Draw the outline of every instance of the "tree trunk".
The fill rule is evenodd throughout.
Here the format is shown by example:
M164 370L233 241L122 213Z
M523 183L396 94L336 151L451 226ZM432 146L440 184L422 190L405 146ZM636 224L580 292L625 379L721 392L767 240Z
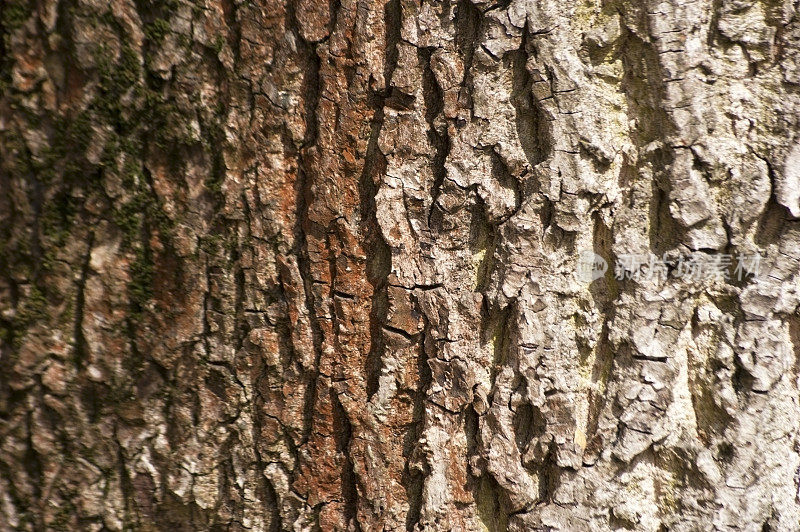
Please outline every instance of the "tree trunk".
M800 5L797 1L473 0L4 0L0 16L0 530L754 530L800 530L800 393Z

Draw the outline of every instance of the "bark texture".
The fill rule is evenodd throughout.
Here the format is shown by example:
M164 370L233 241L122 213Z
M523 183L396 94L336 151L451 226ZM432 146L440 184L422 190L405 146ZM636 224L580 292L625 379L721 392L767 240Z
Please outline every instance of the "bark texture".
M0 529L4 530L798 530L800 295L800 2L789 0L505 0L4 0L0 9ZM763 254L760 274L736 278L616 279L612 272L589 283L576 274L583 249L613 261L630 254L711 260L722 254Z

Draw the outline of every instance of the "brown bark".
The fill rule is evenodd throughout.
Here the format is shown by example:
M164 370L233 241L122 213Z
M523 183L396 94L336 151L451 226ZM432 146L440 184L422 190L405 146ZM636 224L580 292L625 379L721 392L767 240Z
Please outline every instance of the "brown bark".
M0 530L614 530L798 529L798 319L800 156L797 3L785 2L513 2L378 0L7 0L0 13ZM615 279L612 262L628 254L711 258L762 252L762 277ZM611 261L613 270L589 284L574 275L583 249Z

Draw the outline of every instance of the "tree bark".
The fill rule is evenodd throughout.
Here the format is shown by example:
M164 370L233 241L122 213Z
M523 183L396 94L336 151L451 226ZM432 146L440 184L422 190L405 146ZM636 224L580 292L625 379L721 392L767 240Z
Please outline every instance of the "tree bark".
M800 393L800 5L797 1L473 0L5 0L0 12L0 530L800 530ZM620 267L633 259L668 263L665 276ZM609 269L586 277L586 256ZM743 257L757 257L760 267L737 268Z

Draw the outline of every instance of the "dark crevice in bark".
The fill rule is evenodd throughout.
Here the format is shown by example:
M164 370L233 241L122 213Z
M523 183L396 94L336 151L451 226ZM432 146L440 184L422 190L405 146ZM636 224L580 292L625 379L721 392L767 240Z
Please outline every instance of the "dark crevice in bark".
M688 367L696 367L695 371L688 371L688 381L692 407L696 420L698 437L706 447L720 437L724 438L725 432L733 419L724 408L715 403L713 381L715 373L725 365L716 358L705 360L697 355L693 350L688 350ZM692 332L693 338L697 338L706 329L710 329L711 335L716 334L716 328L700 323L698 319L698 309L696 308L692 317Z
M204 354L207 359L210 356L211 350L209 339L211 332L211 325L209 319L209 312L212 302L211 285L210 261L208 257L205 257L203 266L205 285L205 290L203 296L203 303L202 324L203 328L201 338L204 350Z
M409 508L406 518L406 528L410 531L415 529L419 522L423 501L422 497L426 472L422 470L423 466L416 463L412 464L412 459L417 452L416 448L423 433L426 411L427 392L432 384L432 372L428 361L430 357L426 348L426 342L436 343L430 337L430 327L427 319L423 313L424 327L419 337L419 354L417 358L417 368L418 380L417 389L414 393L412 421L404 437L404 450L405 464L402 482L408 498ZM415 297L411 297L414 307L419 308L419 304Z
M495 221L498 225L503 223L517 214L522 206L525 196L525 192L523 189L523 185L517 176L512 175L505 161L497 152L493 147L489 152L491 163L491 170L493 179L503 188L512 190L514 194L515 204L510 212L499 219Z
M287 311L286 306L290 300L291 284L291 274L280 254L277 243L273 250L276 263L279 265L276 300L281 301L281 306L284 310L280 316L273 323L267 318L267 324L275 328L280 340L281 362L282 370L285 371L293 365L301 366L302 362L298 355L297 348L295 345L293 332L296 325L292 321ZM266 374L267 368L265 367L259 378L266 378ZM298 369L298 373L302 370Z
M616 259L613 249L614 236L613 229L606 224L599 211L592 213L593 229L593 252L606 261L607 268L603 276L596 279L589 286L590 293L595 304L605 316L611 311L613 301L619 293L614 274L614 266Z
M515 110L515 118L517 133L524 152L532 169L549 157L553 149L553 142L550 122L544 110L536 99L532 89L533 81L527 66L527 60L530 55L529 46L529 30L526 22L519 50L510 53L513 78L511 102Z
M480 477L475 499L477 513L482 523L489 532L504 532L508 530L508 522L511 515L509 498L505 489L489 474L485 474Z
M761 158L767 165L771 188L769 199L764 209L758 219L756 233L753 239L757 245L764 247L779 240L786 227L786 222L791 219L791 214L788 208L778 202L776 191L776 182L777 178L771 163L765 158Z
M221 5L228 30L228 43L231 47L234 57L233 65L239 65L241 53L240 49L241 39L241 24L238 3L233 0L222 0Z
M42 209L45 198L45 190L44 186L32 168L27 180L30 187L29 194L29 198L33 212L33 221L31 235L30 249L32 265L32 284L38 287L42 274L43 257L42 240ZM26 159L31 161L32 155L26 146Z
M312 340L314 345L315 357L314 367L311 372L306 378L306 387L305 402L303 410L303 437L302 441L306 442L310 437L314 420L314 415L317 398L317 385L319 374L319 366L322 354L323 332L317 321L316 312L313 293L308 280L311 276L310 269L307 264L302 264L298 257L298 262L301 274L304 279L304 283L306 290L306 303L309 314L309 319L312 331Z
M298 44L299 52L305 63L305 72L303 93L305 129L303 143L297 156L298 166L296 184L296 215L294 229L294 245L292 251L297 260L299 271L302 279L306 305L311 329L315 353L315 364L310 374L306 376L306 392L303 419L303 442L307 441L311 433L317 396L317 381L319 374L319 366L322 354L323 334L317 315L317 305L312 287L313 281L308 250L308 230L313 223L309 218L310 207L313 201L312 184L314 177L309 167L309 152L316 142L318 126L317 109L320 97L320 59L315 46L305 41L300 32L295 12L295 2L288 2L286 12L286 23L293 33Z
M373 288L370 315L370 348L366 358L364 371L368 401L377 392L383 357L386 348L382 330L386 325L388 309L388 277L391 271L392 256L390 247L384 239L377 217L376 198L382 178L386 170L386 160L379 148L378 143L384 120L387 101L392 93L391 80L397 64L398 54L397 45L400 39L400 28L402 16L400 0L391 0L384 9L384 18L386 39L384 57L384 78L387 85L382 93L371 93L368 97L368 103L374 112L370 128L370 134L362 173L359 182L361 223L367 254L366 271L368 280Z
M127 468L124 448L119 440L118 433L118 428L115 424L113 439L117 451L116 462L117 472L119 476L120 483L120 487L123 496L124 512L124 521L127 526L138 524L138 519L133 519L132 515L138 513L133 506L135 502L135 490Z
M753 386L755 383L755 378L751 374L744 366L741 361L738 353L733 357L734 371L732 378L732 384L733 388L738 395L746 395L750 392L754 391Z
M20 293L18 283L15 277L16 263L19 259L13 256L12 247L13 228L17 226L20 214L17 210L13 195L13 186L14 180L10 172L4 164L0 164L0 251L0 277L6 285L8 292L6 304L17 313L19 307L20 299ZM0 375L11 375L13 365L11 357L17 331L14 318L0 314ZM8 396L10 392L9 379L0 379L0 418L5 417ZM4 35L2 25L0 24L0 76L5 76L5 63L12 58L5 56L3 51ZM6 137L0 133L0 160L10 160L10 154L6 144ZM0 96L0 110L6 105L6 94ZM2 20L2 7L0 7L0 23ZM0 84L4 79L0 77Z
M480 450L479 445L479 439L480 417L471 403L464 411L464 425L465 437L467 445L467 450L466 455L468 459L479 455ZM478 478L473 476L473 479Z
M294 30L296 31L298 41L302 43L300 47L306 62L305 69L303 101L304 103L304 117L306 129L303 141L302 148L307 149L315 144L318 133L318 124L317 109L319 102L321 91L321 87L320 70L321 60L317 52L316 46L305 42L300 36L298 30Z
M378 147L378 140L383 123L384 113L382 101L375 101L376 110L373 119L364 168L359 184L362 218L362 224L367 252L367 277L373 288L370 315L370 349L367 355L364 369L367 385L367 400L371 398L377 390L383 356L386 347L381 328L385 326L388 310L388 279L391 269L391 250L383 237L377 218L376 198L381 176L385 174L386 162Z
M434 180L431 192L430 208L428 216L428 225L433 230L431 220L434 209L439 209L437 203L446 174L445 163L450 150L450 140L447 125L442 115L444 104L444 94L431 67L431 56L434 51L434 48L419 48L418 53L420 61L423 65L423 94L425 106L425 119L428 125L427 138L434 151L431 161L431 167Z
M539 216L543 234L552 226L555 213L555 207L553 202L546 196L542 194L542 205L539 211Z
M792 366L794 371L794 375L800 375L800 314L796 313L784 318L788 323L789 336L795 358L794 363Z
M622 89L627 97L630 114L637 118L637 128L631 133L639 146L643 147L654 141L661 141L670 138L676 128L668 112L664 108L664 104L667 100L665 79L669 79L661 67L661 58L653 43L644 41L641 37L622 23L620 41L620 57L623 66Z
M539 469L539 502L551 503L554 498L560 482L561 470L556 461L556 456L557 450L555 441L551 441L547 454L545 455L544 462Z
M495 250L500 238L498 228L498 223L493 223L488 219L486 206L480 197L476 195L476 204L471 208L470 241L470 251L473 256L484 254L477 268L474 292L485 293L488 288L492 273L495 266Z
M21 159L27 162L16 168L26 175L19 176L26 198L30 203L32 220L28 220L26 231L30 232L30 244L29 249L25 250L29 256L31 273L31 284L38 287L42 274L42 220L42 206L45 200L45 190L44 186L32 165L29 161L33 161L33 155L26 142L22 140Z
M82 366L88 352L88 345L84 333L83 327L84 317L85 291L94 240L94 232L90 232L88 241L86 254L81 269L81 274L77 281L73 329L73 349L76 365Z
M459 104L462 108L471 110L473 106L472 97L472 67L474 54L480 35L483 14L478 7L469 0L459 0L456 8L454 25L455 33L455 45L462 58L464 66L464 72L459 93Z
M233 332L235 351L237 352L241 350L247 337L249 330L247 319L245 315L245 308L246 288L245 273L242 267L238 250L234 249L230 258L230 262L234 264L234 297L235 327Z
M337 452L343 457L344 464L341 477L341 492L344 499L344 518L346 523L357 531L361 530L358 520L358 499L357 480L350 448L353 435L353 428L346 412L339 399L336 391L331 387L330 394L333 413L333 435L335 440Z
M669 138L674 130L673 121L663 106L666 99L665 75L662 69L658 52L652 43L646 42L621 21L620 56L623 66L622 89L626 95L630 115L636 118L637 128L632 131L632 137L641 151L652 142ZM661 256L664 252L677 246L683 239L684 233L672 217L669 208L669 195L670 191L669 172L674 156L670 148L661 147L644 154L640 166L647 162L651 163L654 172L649 217L649 230L650 248L656 256Z
M495 10L506 10L511 4L513 0L500 0L495 2L489 6L484 9L484 13Z
M270 515L268 532L279 532L284 530L279 504L279 498L276 490L273 484L266 476L262 476L261 480L262 484L262 493L260 497ZM256 451L258 471L264 471L265 465L258 452Z
M599 432L599 424L602 414L607 402L607 398L601 390L605 390L611 377L614 363L614 354L609 339L609 328L608 324L613 318L607 314L598 341L594 349L595 355L591 376L592 383L599 383L603 388L591 390L588 399L588 410L586 430L586 438L587 442L584 455L587 464L592 465L599 456L603 443L602 439L603 435Z
M14 59L7 49L6 40L11 37L13 30L4 23L7 19L6 11L14 7L10 2L3 2L0 6L0 84L7 87L10 83L12 78L12 67L14 63ZM4 94L0 96L0 105L4 104L7 96L3 90Z
M484 318L481 325L481 342L485 345L491 342L492 346L493 359L491 364L490 377L493 390L495 381L500 368L514 362L511 357L512 347L517 335L516 325L512 320L516 316L517 308L517 300L513 300L502 309L495 305L489 306L484 313Z
M480 439L480 431L481 417L470 404L464 411L464 427L467 446L466 456L470 463L478 464L477 470L470 465L468 469L469 479L469 488L473 495L478 516L487 531L500 532L508 529L508 519L513 514L509 511L510 503L507 492L498 484L492 476L484 471L485 458L481 456L482 446Z
M384 9L384 18L386 37L384 63L384 77L387 90L391 85L392 77L397 65L399 55L398 44L401 40L402 8L401 0L389 0Z
M244 225L246 229L246 235L239 249L232 250L230 260L236 263L236 279L237 293L236 297L238 326L237 331L237 352L243 349L247 349L249 343L247 339L255 323L248 316L250 309L244 308L249 299L246 288L247 276L242 264L242 257L248 250L252 252L252 247L247 246L247 242L252 240L252 213L244 191L240 200L244 217ZM282 362L287 359L291 360L291 353L286 354L291 348L291 336L284 320L281 324L270 323L268 318L264 317L263 322L278 329L283 326L282 332L280 336L279 347ZM282 286L278 285L277 290L271 291L269 298L277 300L286 294L280 292ZM277 242L273 242L273 251L277 251ZM238 379L235 370L231 368L233 375ZM256 191L256 198L260 199ZM286 317L281 315L279 319Z
M424 473L416 468L412 469L406 466L402 476L402 483L405 488L409 509L406 516L405 525L407 531L412 531L416 529L420 520L423 501L422 499L424 486Z
M341 7L341 0L328 0L329 10L329 15L328 34L321 42L326 40L335 32L338 19Z
M407 340L414 342L418 341L418 334L411 334L404 330L399 328L393 327L387 324L382 327L387 331L401 336Z
M708 32L707 33L706 44L709 50L714 50L717 46L717 41L728 48L732 43L720 33L719 28L720 15L722 10L723 0L712 0L711 16L709 22Z
M661 257L663 253L674 248L680 243L682 231L672 216L670 210L668 184L659 182L663 180L657 178L652 181L651 189L652 193L649 211L649 232L650 248L657 257Z
M326 234L326 246L330 284L329 288L330 290L329 295L326 299L330 309L329 318L331 322L331 336L330 340L336 353L342 353L342 346L340 336L340 317L344 317L344 311L340 300L335 296L336 292L335 288L338 284L337 275L338 271L337 264L337 254L330 251L337 248L345 257L348 253L339 246L335 248L330 240L334 234L338 243L342 242L336 234L336 227ZM349 341L346 336L345 342Z
M26 414L26 445L24 459L24 466L31 485L31 495L38 504L42 504L42 487L44 484L44 469L42 461L37 451L33 442L34 433L36 425L33 416L32 410ZM35 518L37 522L37 526L40 530L44 530L43 516L42 512L37 512ZM39 395L41 395L41 388L38 389Z
M546 427L546 421L539 408L527 402L518 407L514 414L512 424L515 437L515 441L519 452L523 455L525 454L533 440L544 435Z
M466 450L465 457L467 462L468 486L476 502L479 500L481 481L481 475L485 473L482 471L485 461L480 455L482 446L480 439L481 418L474 406L470 403L464 411L464 431L466 442ZM478 388L476 384L474 388Z

